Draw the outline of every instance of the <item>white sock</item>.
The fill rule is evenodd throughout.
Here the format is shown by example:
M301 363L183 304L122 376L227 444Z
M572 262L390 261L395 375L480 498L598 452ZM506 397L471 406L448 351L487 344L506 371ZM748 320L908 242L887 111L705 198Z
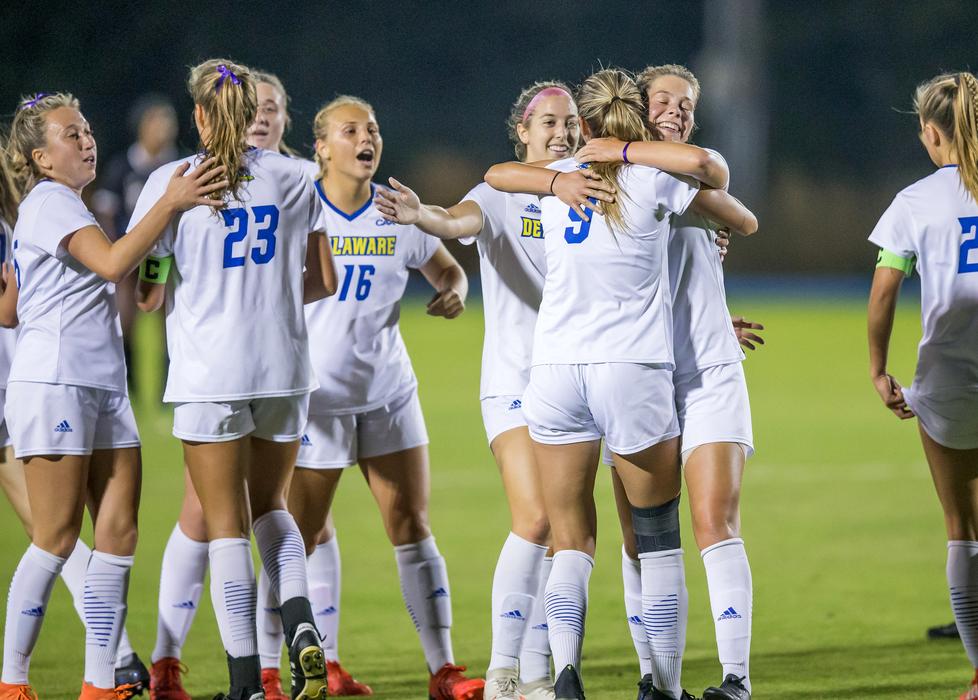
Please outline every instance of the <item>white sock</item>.
M454 663L451 635L452 618L450 592L446 564L437 547L433 535L419 542L394 547L403 599L418 632L430 673L436 673L445 663Z
M681 695L681 667L686 635L688 597L684 576L683 549L640 553L642 588L642 600L643 620L651 649L653 681L657 689L678 699Z
M533 606L528 623L529 627L525 633L519 659L520 680L524 683L551 678L550 662L551 656L545 601L546 586L553 566L553 558L545 556L540 565L538 577L538 585Z
M309 596L317 627L322 640L325 658L330 661L338 661L338 633L340 614L341 584L341 561L337 538L335 535L325 543L318 544L307 560L307 565L309 580Z
M70 555L65 561L60 574L71 595L74 607L84 627L84 581L92 551L80 538Z
M947 578L950 591L951 604L958 630L970 662L974 668L978 668L978 542L970 541L953 540L948 542L947 567Z
M97 551L92 552L84 584L86 632L85 670L84 677L85 682L97 688L115 688L115 668L120 638L126 617L129 576L134 560L134 556L119 556Z
M270 668L279 669L285 640L285 636L281 618L279 603L274 594L266 571L263 567L259 572L258 578L257 595L258 606L256 612L258 651L262 668Z
M632 559L622 547L622 571L626 620L638 658L640 667L640 675L644 676L652 672L651 649L642 619L642 599L641 564L638 559Z
M39 634L53 586L66 560L30 544L15 570L8 594L3 650L2 682L17 685L28 684L28 674L31 655Z
M752 611L752 581L750 568L743 540L739 538L732 538L715 544L703 550L701 554L705 566L717 643L718 655L724 678L728 673L744 679L743 684L750 692L749 669Z
M115 664L117 668L128 665L132 660L134 652L125 627L124 625L120 631L119 644L118 642L117 656Z
M171 533L164 551L161 568L156 643L150 660L154 663L165 657L180 658L185 641L198 607L208 566L208 543L195 541L184 534L177 524Z
M540 568L548 547L532 543L510 532L501 550L493 577L491 602L492 620L492 637L491 654L488 669L518 668L521 646L534 608L535 598L539 585Z
M253 530L264 568L268 574L273 594L280 604L295 598L308 598L308 584L305 549L301 534L292 515L287 510L273 510L256 519L253 524Z
M228 655L238 658L257 655L257 645L255 619L256 593L257 589L249 539L240 538L222 538L209 541L210 581L211 597L223 644Z
M593 558L583 552L574 550L563 550L554 554L552 568L546 589L545 601L550 645L552 650L555 669L558 674L569 664L580 672L580 664L587 604L589 578L594 564Z

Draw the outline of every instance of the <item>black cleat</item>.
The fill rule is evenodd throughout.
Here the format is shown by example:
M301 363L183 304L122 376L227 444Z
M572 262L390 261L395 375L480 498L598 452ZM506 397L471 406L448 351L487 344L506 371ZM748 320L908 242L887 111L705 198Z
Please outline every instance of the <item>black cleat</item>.
M324 700L327 696L327 669L319 635L313 624L303 623L298 626L289 651L290 666L292 674L292 687L291 694L292 700Z
M733 674L727 674L724 680L719 687L710 687L704 691L703 700L750 700L751 694L743 684L744 676L739 677Z
M577 671L572 665L567 665L559 674L554 685L554 691L556 700L585 700L585 696L582 683Z
M242 695L239 697L235 697L231 695L220 693L214 696L213 700L265 700L265 696L263 691L259 691L247 696Z
M150 674L146 666L134 652L128 664L116 668L114 678L115 686L131 685L137 688L134 692L135 695L141 694L144 690L148 690L150 686Z
M959 639L960 635L955 622L948 623L950 624L932 627L927 630L927 637L930 639Z
M671 697L654 687L652 674L646 674L638 683L639 692L636 700L675 700ZM698 700L685 690L682 690L681 696L679 700Z

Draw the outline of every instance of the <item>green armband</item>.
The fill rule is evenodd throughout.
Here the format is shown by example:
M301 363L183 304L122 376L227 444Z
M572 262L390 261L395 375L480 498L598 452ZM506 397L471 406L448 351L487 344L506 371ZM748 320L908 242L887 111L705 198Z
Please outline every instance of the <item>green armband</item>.
M916 261L916 257L912 256L908 258L903 257L884 249L880 249L877 260L876 268L885 267L895 269L903 272L906 277L910 277L913 271Z
M154 284L165 284L167 280L173 258L173 256L168 256L164 258L159 258L147 257L140 266L139 279Z

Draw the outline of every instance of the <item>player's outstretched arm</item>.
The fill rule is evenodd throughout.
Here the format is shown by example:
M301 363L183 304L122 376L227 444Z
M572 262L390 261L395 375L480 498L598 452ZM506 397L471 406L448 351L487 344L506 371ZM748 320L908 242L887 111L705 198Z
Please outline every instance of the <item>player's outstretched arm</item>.
M707 149L684 143L657 141L644 141L626 142L613 137L590 139L575 155L575 159L580 163L601 162L624 162L627 156L627 162L649 166L662 170L691 177L712 188L722 189L727 185L729 178L729 170L723 159Z
M67 236L63 244L70 254L87 268L107 281L117 283L130 273L150 251L176 213L201 205L217 208L224 206L222 201L209 198L208 194L226 188L229 182L224 178L215 182L215 178L223 176L225 167L213 167L217 159L209 158L203 162L188 175L184 176L191 165L185 163L178 167L171 178L163 195L137 224L124 236L112 243L99 226L87 226Z
M0 279L0 285L2 285L2 293L0 293L0 326L7 328L15 328L19 322L16 309L18 298L18 289L16 279L16 272L12 264L6 262L2 264L2 279Z
M870 376L877 391L885 405L899 418L908 419L914 416L906 403L901 386L894 377L887 372L888 351L899 292L900 285L905 275L903 271L888 267L877 267L872 284L867 312L870 362Z
M587 169L580 169L570 172L555 171L535 164L528 164L515 161L493 165L485 174L485 181L494 189L505 192L534 194L539 195L553 195L572 208L585 221L589 220L585 210L589 208L595 208L600 212L600 203L615 201L615 188L601 180L600 176Z
M742 235L751 235L757 231L758 223L755 215L738 200L723 190L713 189L705 189L699 191L690 206L691 210L715 222L721 226L725 226Z
M384 218L399 224L416 225L419 229L428 234L444 240L450 240L477 236L483 228L483 213L478 204L472 201L465 201L448 208L423 204L417 194L404 184L392 177L388 179L393 190L377 189L374 201L378 209Z
M327 234L318 232L311 232L308 239L303 284L303 303L307 304L331 296L337 292L338 282L329 239Z
M438 249L428 262L419 269L436 293L427 306L427 314L435 316L439 316L449 319L457 318L464 310L464 305L468 290L468 281L463 269L443 244L439 244Z

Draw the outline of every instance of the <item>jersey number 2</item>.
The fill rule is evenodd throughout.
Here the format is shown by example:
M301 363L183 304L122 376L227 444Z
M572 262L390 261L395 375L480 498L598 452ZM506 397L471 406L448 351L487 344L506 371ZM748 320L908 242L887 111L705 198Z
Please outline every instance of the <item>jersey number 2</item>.
M259 205L251 208L255 224L260 227L257 231L257 240L260 244L251 248L250 255L253 262L258 265L267 264L274 256L276 248L276 232L279 220L279 209L273 205ZM235 227L225 236L224 243L223 265L224 269L245 266L246 254L235 255L234 245L247 238L249 218L247 209L243 208L222 209L221 213L226 227Z
M962 235L966 236L970 233L971 237L963 240L960 249L958 271L959 274L965 273L978 272L978 260L974 261L969 261L969 255L970 251L978 249L978 217L966 217L958 219L962 227Z
M591 221L585 221L573 208L569 208L569 220L575 224L565 228L564 239L569 244L577 244L581 243L588 237ZM589 218L593 213L592 209L587 208L584 210Z

